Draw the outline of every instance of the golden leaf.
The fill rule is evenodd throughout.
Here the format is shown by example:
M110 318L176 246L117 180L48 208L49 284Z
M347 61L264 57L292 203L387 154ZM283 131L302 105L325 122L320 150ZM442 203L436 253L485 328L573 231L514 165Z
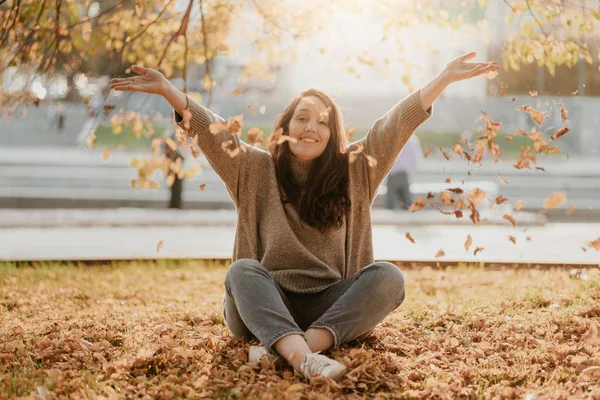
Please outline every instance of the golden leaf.
M86 147L90 149L91 149L94 142L96 138L96 136L95 132L93 132L87 137L86 142Z
M503 218L509 221L513 226L513 228L516 224L516 222L515 218L507 214L503 215Z
M505 184L509 184L509 182L505 180L506 179L502 177L500 173L498 173L498 176L502 183Z
M102 154L102 158L104 162L107 162L111 155L111 154L110 150L105 150Z
M241 88L238 88L232 92L232 96L237 96L243 93L245 89L243 87L239 87Z
M503 203L509 200L507 199L509 198L506 198L502 196L498 196L495 201L498 205Z
M204 191L206 188L206 184L204 183L205 184L200 184L199 187L201 191Z
M484 191L479 188L475 188L469 192L469 201L475 206L485 199L486 195Z
M541 126L544 118L543 113L531 107L531 106L526 105L524 106L520 106L515 109L520 110L527 112L528 113L529 113L533 120L540 126Z
M445 251L444 253L443 249L442 249L438 250L438 251L435 256L436 258L445 256Z
M162 239L161 241L159 241L157 245L157 250L156 250L158 253L163 246L164 244Z
M600 250L600 237L594 240L589 243L590 247L594 248L596 250Z
M482 247L476 247L474 251L473 255L477 255L477 253L484 250L484 248Z
M346 132L346 136L349 142L350 141L351 141L356 129L356 126L351 126Z
M431 152L432 150L431 144L428 144L425 150L423 155L425 159L426 158L427 158Z
M559 206L563 204L566 200L566 193L562 192L555 192L548 196L543 203L543 208L546 209L551 209Z
M444 151L442 147L440 147L440 150L445 158L447 159L445 160L450 160L450 155Z
M567 127L562 127L564 128L559 129L555 134L550 137L551 140L555 140L560 137L564 135L570 131L571 130Z
M464 247L466 251L469 251L469 249L472 244L472 238L470 234L469 234L466 239L465 244L464 242Z
M515 209L516 211L520 211L526 204L526 202L522 200L518 200L515 204Z
M413 243L416 243L414 239L408 231L406 234L407 235L405 235L408 240Z
M166 180L166 185L167 183L168 187L172 187L174 183L175 179L175 174L169 174Z
M420 210L424 208L426 204L425 203L424 199L421 197L417 198L410 207L409 210L411 212L415 212Z
M570 206L565 212L566 215L570 215L575 209L575 206Z
M450 205L452 202L452 196L449 191L445 191L440 194L440 198L443 204L446 205Z
M516 244L516 238L514 236L510 235L509 236L509 240L515 244Z

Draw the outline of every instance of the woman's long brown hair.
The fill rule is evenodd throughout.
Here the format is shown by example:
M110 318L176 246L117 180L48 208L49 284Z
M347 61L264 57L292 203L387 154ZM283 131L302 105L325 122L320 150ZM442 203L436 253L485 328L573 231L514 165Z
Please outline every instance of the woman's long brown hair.
M309 89L299 94L288 106L275 122L273 134L269 140L268 149L274 159L277 180L282 194L282 201L291 203L296 206L301 220L323 232L331 228L341 229L343 219L349 209L351 202L348 194L349 178L349 172L346 136L344 130L342 115L338 107L330 97L322 91L317 89ZM299 184L295 179L290 168L290 157L293 156L287 140L277 145L277 139L282 135L289 135L289 123L299 102L306 96L315 96L322 100L329 111L329 117L330 139L322 155L315 160L310 169L304 195Z

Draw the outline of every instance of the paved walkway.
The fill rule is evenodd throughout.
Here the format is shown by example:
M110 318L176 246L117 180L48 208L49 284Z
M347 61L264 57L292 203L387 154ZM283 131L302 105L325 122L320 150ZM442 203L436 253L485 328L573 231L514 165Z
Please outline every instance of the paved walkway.
M586 245L600 236L600 224L547 224L543 226L522 227L481 225L376 225L373 229L375 258L379 260L434 262L472 262L589 265L600 265L600 252ZM0 260L107 260L136 259L231 259L235 232L235 226L179 226L143 227L137 226L106 227L70 227L48 228L0 228ZM464 245L467 235L472 235L473 243L469 252L465 252ZM408 231L417 243L410 243L405 236ZM440 248L446 253L444 257L435 257ZM477 247L485 248L475 256L472 251ZM157 253L157 244L163 240L163 246ZM515 236L516 243L509 241L509 235ZM583 245L587 251L582 250Z

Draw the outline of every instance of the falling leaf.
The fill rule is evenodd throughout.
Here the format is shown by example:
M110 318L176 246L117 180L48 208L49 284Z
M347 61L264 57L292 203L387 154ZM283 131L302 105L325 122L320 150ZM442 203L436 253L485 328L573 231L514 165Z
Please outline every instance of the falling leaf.
M102 158L104 162L107 162L111 155L111 154L110 150L105 150L102 154Z
M570 215L575 209L575 206L570 206L565 212L566 215Z
M421 197L420 197L416 199L410 207L409 210L411 212L415 212L420 210L424 208L426 204L425 203L424 199Z
M579 90L575 90L575 91L570 94L574 96L577 95L579 92Z
M408 231L406 234L407 235L405 235L408 240L413 243L416 243L414 239Z
M439 148L443 155L446 159L446 160L450 160L451 157L450 156L447 152L444 151L442 147Z
M431 144L428 144L426 148L423 155L425 159L426 158L427 158L431 152L432 150Z
M155 251L159 252L163 246L164 242L163 244L163 240L159 241L157 245L157 250Z
M436 258L445 256L445 251L444 253L443 249L442 249L438 250L438 251L435 256Z
M520 110L527 112L528 113L529 113L533 120L540 126L541 126L544 118L543 113L531 107L531 106L526 105L524 106L520 106L515 109Z
M93 132L87 137L86 142L86 147L90 149L91 149L94 142L96 138L96 136L95 132Z
M544 200L543 204L543 208L546 209L551 209L559 206L563 204L566 200L566 193L562 192L557 192L553 193Z
M176 142L172 139L171 138L167 138L165 139L165 143L172 151L176 151L177 150L177 146Z
M526 204L526 202L522 200L517 200L515 204L515 209L516 211L520 211Z
M567 124L569 124L568 115L568 111L564 105L563 103L558 103L557 106L559 106L561 109L561 119L562 123Z
M589 243L590 247L594 248L595 250L599 250L600 252L600 237L594 240Z
M464 247L466 251L469 251L469 249L472 244L472 238L470 234L469 234L466 239L465 244L464 242Z
M204 191L206 188L206 184L204 183L205 184L200 184L199 187L201 191Z
M477 255L477 253L484 250L484 248L482 247L476 247L474 251L473 255Z
M509 184L509 183L506 179L502 177L500 173L498 173L498 176L502 183L505 184Z
M440 198L442 202L444 205L448 205L452 204L452 196L449 192L445 191L440 194Z
M509 200L507 199L509 198L506 198L502 196L498 196L495 201L498 205L503 203Z
M505 138L504 139L508 141L513 141L514 137L513 139L513 136L507 135L503 137Z
M232 92L232 96L237 96L243 93L246 90L242 87L236 89Z
M449 177L447 178L445 178L445 183L450 183L451 182L451 178Z
M545 172L545 169L542 167L537 167L536 165L535 169L538 170L540 170L544 172Z
M461 145L457 143L458 144L454 144L453 149L453 150L457 155L462 156L464 153L464 151Z
M539 95L538 94L537 90L532 90L534 91L529 91L529 95L534 98L535 98Z
M349 128L346 133L346 136L349 141L351 141L354 134L356 130L356 126L353 126Z
M510 235L509 236L509 240L515 244L516 244L516 238L514 236Z
M560 137L564 135L570 131L571 130L567 127L562 127L564 128L561 128L557 131L550 137L551 140L555 140Z
M475 206L485 199L486 195L484 191L479 188L475 188L469 192L469 201Z
M217 46L217 50L225 52L229 50L229 48L227 44L220 42Z
M545 150L545 154L547 155L559 152L561 152L560 148L556 146L550 146Z
M513 228L516 224L516 219L511 216L507 214L503 215L503 218L509 221L513 226Z
M490 71L485 75L488 80L492 80L493 79L498 75L498 71Z
M169 174L166 180L166 183L168 187L172 187L174 183L175 179L175 174Z

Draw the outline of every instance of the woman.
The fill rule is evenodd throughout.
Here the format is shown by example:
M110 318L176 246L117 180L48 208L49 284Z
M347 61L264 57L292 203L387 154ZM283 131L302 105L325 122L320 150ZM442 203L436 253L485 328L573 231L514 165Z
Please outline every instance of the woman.
M318 353L367 336L384 318L401 304L404 298L404 277L396 266L387 262L374 262L373 255L370 210L380 184L391 168L401 150L415 130L430 116L432 104L449 84L500 69L498 63L469 63L476 53L472 52L450 61L442 73L421 89L408 96L377 121L363 139L348 145L339 109L332 99L320 90L310 89L297 96L276 121L274 132L279 132L270 143L268 152L242 142L238 136L227 131L210 133L224 120L179 91L158 71L137 66L131 68L138 76L112 79L110 89L161 94L173 107L177 124L194 138L210 164L223 181L237 209L238 217L233 260L225 279L224 317L228 327L236 337L249 339L256 336L265 347L251 347L249 357L252 362L267 353L283 357L307 378L316 373L335 380L341 379L347 370L342 364Z

